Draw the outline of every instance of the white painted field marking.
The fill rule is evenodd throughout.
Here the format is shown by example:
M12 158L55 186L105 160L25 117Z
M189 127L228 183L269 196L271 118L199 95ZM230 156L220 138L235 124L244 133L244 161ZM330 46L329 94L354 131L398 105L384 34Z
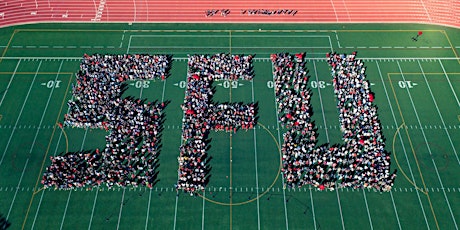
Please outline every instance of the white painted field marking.
M441 59L438 59L439 62L442 68L444 74L448 82L451 89L456 100L458 106L460 107L460 103L456 93L452 86L451 82L442 63Z
M123 189L123 191L122 198L120 204L120 209L118 218L117 227L116 229L119 230L121 217L122 216L122 212L124 204L124 199L126 188L125 186Z
M29 157L28 157L22 173L12 202L10 206L10 209L6 218L7 220L9 216L15 201L15 199L24 175L24 173L28 165L29 159ZM54 91L54 87L50 92L48 99L40 120L39 127L41 126L52 96ZM31 154L35 145L36 141L37 138L40 131L40 128L38 128L35 134L35 136L33 141L29 150L29 155ZM40 60L40 63L35 74L34 79L32 83L28 93L25 100L26 102L29 95L31 87L32 89L33 83L34 83L42 62ZM62 61L58 71L58 74L56 74L55 80L57 80L60 71L62 67L63 61ZM22 113L25 103L24 101L24 103L20 113ZM19 119L20 115L18 118Z
M11 77L7 86L4 92L3 93L2 99L0 101L0 106L2 105L5 97L7 93L9 88L10 88L11 83L13 80L16 74L18 68L21 62L21 60L20 58L13 72L12 77Z
M90 221L88 226L88 230L92 229L91 228L93 218L94 214L94 212L95 208L98 195L99 189L99 187L97 187L96 190L96 194L94 199L93 204L91 215Z
M258 159L257 146L256 129L253 129L254 143L254 147L255 165L256 188L259 188L258 173ZM262 229L261 228L260 223L260 215L259 196L259 189L256 189L256 194L257 200L256 198L257 208L257 216L258 230ZM252 97L252 102L255 103L254 88L254 81L252 80L251 79Z
M36 78L38 74L38 72L42 63L42 61L41 60L37 69L31 84L28 91L25 99L23 103L19 114L17 118L14 127L13 125L13 130L10 136L8 141L1 159L0 160L0 166L2 165L4 158L8 149L13 136L24 109L32 88L34 84Z
M323 118L324 126L327 127L324 108L322 100L321 90L320 87L317 87L319 97L321 106L322 114ZM338 202L341 220L342 225L342 229L345 230L345 228L342 210L341 206L340 197L337 189L335 189ZM316 81L319 81L316 65L314 61L313 60L314 69L315 73ZM327 143L330 143L329 135L327 131L327 128L325 128L326 134Z
M453 221L456 229L458 229L458 227L454 216L452 210L451 206L444 189L443 183L439 174L439 172L436 164L433 158L431 158L431 160L434 166L437 177L442 189L444 196L446 202L450 212ZM410 91L406 89L411 102L412 107L414 111L418 122L420 126L422 126L420 120L419 116L412 98ZM432 152L426 137L425 132L423 129L421 131L427 148L429 152L430 156L433 156ZM405 78L400 66L399 62L397 62L403 80L405 80Z
M366 189L362 189L363 193L364 201L365 199L366 208L368 216L370 226L371 230L373 230L373 226L372 219L370 213L368 204L366 195L365 190Z
M61 225L60 229L62 230L65 220L68 206L70 198L71 198L72 190L70 190L68 197L67 202L62 219L61 224ZM85 128L85 132L84 135L80 149L80 151L82 151L84 147L84 143L85 143L88 131L89 127Z
M376 62L377 67L380 78L383 86L388 103L393 119L396 128L398 125L395 114L393 110L391 102L385 84L378 62ZM414 186L418 187L413 174L410 162L407 155L407 151L404 145L404 142L401 135L398 135L403 148L402 148L407 162L412 181L414 182ZM416 189L416 191L419 202L425 221L427 228L430 229L423 205L420 196L418 189ZM394 206L395 211L396 210L396 206ZM397 211L395 215L398 215ZM392 199L393 203L394 205L394 199L393 201ZM397 217L398 219L399 221L399 217Z
M422 72L422 76L423 76L425 81L427 85L431 96L434 103L439 116L444 127L446 127L446 125L443 118L437 103L435 99L432 91L428 81L427 80L425 73L419 61L418 60L418 64ZM453 144L453 142L449 133L447 129L444 129L446 133L452 148L455 156L459 165L460 165L460 161L458 155L458 154Z
M286 201L285 189L284 188L282 189L283 195L285 218L285 222L286 228L287 230L289 229L288 216ZM274 102L276 115L277 127L277 133L278 143L282 144L281 140L280 135L280 130L278 118L279 116L277 108L277 103L275 99ZM284 185L284 176L281 176L283 187ZM275 96L276 95L275 88L273 88L273 92ZM271 65L272 70L274 69L273 64L272 62ZM279 153L281 156L281 149L279 149Z
M314 229L317 230L317 225L316 221L315 210L313 198L312 193L312 189L310 186L309 190L311 201L312 213L313 217Z

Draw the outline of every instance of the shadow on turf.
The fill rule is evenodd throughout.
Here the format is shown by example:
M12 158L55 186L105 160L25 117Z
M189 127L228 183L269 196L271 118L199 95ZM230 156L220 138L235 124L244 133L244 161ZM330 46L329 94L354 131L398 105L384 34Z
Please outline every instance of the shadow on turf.
M0 214L0 230L4 230L8 229L11 225L11 223L6 219L7 218L2 215L4 214Z

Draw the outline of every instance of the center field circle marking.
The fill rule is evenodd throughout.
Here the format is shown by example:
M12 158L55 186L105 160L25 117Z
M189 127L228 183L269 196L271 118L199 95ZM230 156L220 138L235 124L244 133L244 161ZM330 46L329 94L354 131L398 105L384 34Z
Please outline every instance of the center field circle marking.
M272 188L277 181L281 172L282 166L282 162L281 149L279 144L275 137L263 124L259 123L257 124L264 129L272 138L275 143L278 150L279 156L279 164L278 171L271 185L266 188L266 190L265 190L256 197L248 200L246 201L234 203L235 202L229 203L221 202L214 200L208 198L199 193L197 193L198 196L209 202L220 205L227 206L237 206L247 204L253 202L262 197ZM258 189L260 188L255 188Z
M410 179L406 174L400 165L396 154L395 147L396 137L397 137L399 133L401 128L405 127L405 123L402 123L397 129L393 137L393 141L392 148L394 156L395 161L399 169L408 182L411 184L418 190L422 193L426 195L427 195L427 192L417 186L416 186L415 182ZM404 143L400 143L403 145L404 145Z

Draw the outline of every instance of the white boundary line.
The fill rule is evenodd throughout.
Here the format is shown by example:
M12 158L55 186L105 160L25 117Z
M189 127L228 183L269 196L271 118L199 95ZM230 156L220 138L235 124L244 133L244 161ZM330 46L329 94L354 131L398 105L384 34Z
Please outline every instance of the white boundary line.
M258 171L258 158L257 145L256 130L254 127L253 131L254 139L254 149L255 163L256 189L257 187L256 191L257 199L256 198L257 206L257 212L258 228L256 229L260 230L261 229L260 220L260 214L259 195L259 190ZM252 102L255 103L254 90L254 81L252 78L251 82L252 92Z
M30 94L32 88L35 82L35 80L37 76L42 63L42 61L40 61L39 66L38 66L35 74L28 91L26 97L22 106L19 114L17 118L12 132L10 136L8 141L1 159L0 160L0 166L2 165L4 158L9 147L11 141L16 129L16 127L21 117L27 101Z
M185 45L183 46L131 46L132 49L227 49L230 47L226 46L189 46ZM235 49L332 49L332 45L330 40L329 42L331 46L325 47L327 46L320 47L322 46L310 46L312 47L306 46L280 46L276 47L268 46L259 46L255 47L245 46L233 46L230 48Z
M458 227L449 201L446 194L443 183L439 174L439 172L436 164L433 158L431 158L431 160L434 166L437 177L444 195L445 200L447 204L454 224L456 229L458 229ZM406 87L406 91L408 95L411 102L412 107L414 111L418 122L420 127L422 127L419 116L414 103L410 92L408 88L409 87ZM426 137L424 129L420 129L426 145L427 149L429 152L430 156L433 156L431 149ZM400 65L398 61L397 63L403 80L406 81Z
M18 68L21 62L21 60L20 58L15 68L11 78L10 79L10 80L6 88L4 93L3 94L2 99L0 101L0 108L3 103L5 97L8 92L9 86L10 88L11 83L15 76Z
M398 125L393 109L384 80L378 62L376 62L376 64L380 78L381 78L382 85L384 89L385 93L388 103L393 119L395 126L399 126ZM407 155L406 147L404 146L404 142L401 135L398 135L403 148L402 147L407 162L412 181L414 182L414 188L417 184L414 177L411 166L410 162ZM415 189L419 202L425 221L427 228L430 229L430 228L426 215L420 196L419 191L418 189ZM399 221L399 217L397 217L398 221L399 226L400 225ZM394 205L394 208L396 211L396 206ZM396 204L394 202L394 201L393 199L393 204ZM397 211L395 214L398 215Z
M276 93L275 91L276 83L274 83L273 91L274 99L274 103L275 115L277 126L277 131L278 143L281 145L280 131L279 122L278 106L276 100ZM285 219L286 228L287 230L289 229L288 218L288 214L286 205L287 201L286 202L285 187L284 176L283 173L281 178L282 180L283 191L283 195ZM271 70L275 69L274 68L273 63L271 63ZM281 149L279 149L279 152L281 156Z
M445 127L446 127L446 125L443 118L437 103L435 99L432 91L428 81L427 80L425 73L419 61L418 60L418 64L422 72L422 76L423 76L428 88L430 92L430 94L436 107L436 109L443 125ZM460 166L460 161L458 157L458 154L454 146L450 135L447 129L447 128L444 128L452 148L454 152L454 154Z
M191 38L198 37L196 38L207 37L214 38L219 37L226 38L233 37L231 38L238 37L246 38L263 37L270 37L277 38L281 37L296 38L307 38L311 37L312 38L322 38L331 37L328 35L234 35L224 34L224 33L228 33L230 30L225 30L227 31L217 32L219 33L223 33L222 35L215 35L211 34L207 35L177 35L167 35L169 34L163 35L158 35L160 34L152 35L131 35L129 36L134 38L137 37L180 37L178 38L187 37L193 37ZM238 31L231 30L233 32L237 33ZM276 32L267 32L270 33L278 33ZM281 33L285 33L287 32L283 32Z
M324 108L322 100L321 92L320 87L317 87L319 97L321 106L321 108L326 134L327 143L330 143L329 135L327 131L327 126L326 121ZM338 202L341 220L342 225L342 229L345 230L345 227L343 215L341 206L340 197L338 191L338 189L336 189L337 200ZM317 83L319 80L317 72L316 64L313 60L314 70Z

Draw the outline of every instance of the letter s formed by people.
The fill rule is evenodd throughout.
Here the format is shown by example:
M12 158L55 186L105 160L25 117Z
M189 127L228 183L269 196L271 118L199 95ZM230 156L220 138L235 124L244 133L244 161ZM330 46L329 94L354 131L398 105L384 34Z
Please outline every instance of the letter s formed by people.
M150 187L155 183L159 148L160 134L162 129L163 111L165 103L153 103L132 97L122 98L123 93L127 87L126 81L162 79L168 75L171 57L164 55L105 55L96 54L84 56L81 62L79 71L76 75L77 84L72 89L73 98L68 102L69 110L64 119L64 126L89 129L104 129L108 132L105 147L100 149L64 153L57 156L50 157L52 162L45 170L42 180L44 187L50 187L68 189L86 186L90 187L105 184L110 188L114 185L123 186L145 186Z

